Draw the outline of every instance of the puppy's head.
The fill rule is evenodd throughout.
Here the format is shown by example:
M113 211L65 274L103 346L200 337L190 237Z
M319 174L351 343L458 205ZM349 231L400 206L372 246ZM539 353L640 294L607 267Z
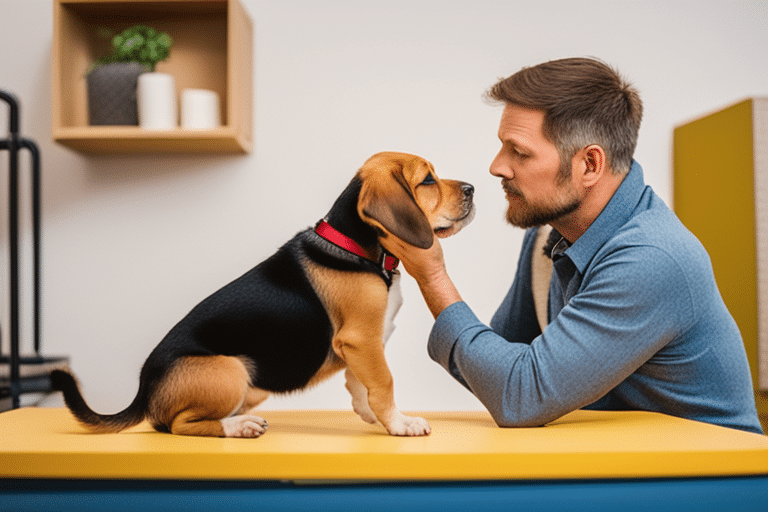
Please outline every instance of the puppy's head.
M431 247L434 233L439 237L447 237L456 233L474 218L473 187L468 183L452 180L441 180L435 173L432 164L420 157L402 153L386 152L373 155L358 172L362 185L358 207L358 212L363 220L378 230L380 237L395 236L412 245L425 249Z

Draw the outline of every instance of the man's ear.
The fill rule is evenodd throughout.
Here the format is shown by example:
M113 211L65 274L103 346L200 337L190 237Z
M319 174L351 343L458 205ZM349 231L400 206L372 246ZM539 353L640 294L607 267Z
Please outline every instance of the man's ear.
M377 228L386 235L390 233L411 245L424 249L431 247L434 239L432 229L426 217L417 204L400 169L381 177L370 177L364 181L358 205L358 211L362 219Z
M584 171L582 177L582 183L585 189L595 185L608 170L607 165L607 159L605 151L600 145L593 144L584 148L579 152L580 164L584 166Z

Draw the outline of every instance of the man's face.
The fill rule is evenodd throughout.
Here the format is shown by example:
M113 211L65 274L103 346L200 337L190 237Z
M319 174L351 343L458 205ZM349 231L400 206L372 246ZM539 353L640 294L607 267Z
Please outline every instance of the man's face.
M502 178L502 183L509 205L506 217L509 223L517 227L526 228L547 224L575 211L581 205L581 200L570 179L562 177L562 170L569 177L571 162L561 162L556 146L545 138L543 131L544 112L512 105L507 105L502 115L498 134L502 147L491 165L490 171L492 175Z

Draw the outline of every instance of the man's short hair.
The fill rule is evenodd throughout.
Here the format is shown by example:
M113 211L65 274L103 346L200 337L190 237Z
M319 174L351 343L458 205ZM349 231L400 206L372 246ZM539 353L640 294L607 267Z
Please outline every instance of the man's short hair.
M580 149L592 144L598 144L606 151L608 168L618 174L627 172L631 166L642 116L642 102L635 88L621 77L618 72L600 60L589 58L569 58L548 62L525 68L495 84L487 93L488 98L517 106L544 111L543 135L558 148L561 162L568 163Z

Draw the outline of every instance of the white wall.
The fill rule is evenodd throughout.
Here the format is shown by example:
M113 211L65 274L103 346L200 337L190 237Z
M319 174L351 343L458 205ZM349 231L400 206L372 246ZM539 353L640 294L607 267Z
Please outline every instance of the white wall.
M522 232L503 223L504 199L497 180L487 173L497 147L496 133L500 109L483 103L482 94L497 79L540 61L570 56L597 56L619 67L640 89L646 112L636 156L646 170L646 179L665 200L671 201L671 144L673 127L694 117L753 95L768 95L768 4L764 1L552 1L528 2L477 0L462 3L431 0L360 1L244 0L255 27L255 150L249 156L85 156L55 144L50 137L50 77L52 8L50 0L0 0L0 88L14 92L22 100L22 135L36 139L42 148L44 169L44 347L47 354L67 354L80 377L87 400L99 411L114 412L128 405L136 390L138 371L147 354L177 320L206 295L256 264L299 230L319 220L365 158L381 150L411 151L432 160L441 176L461 178L476 185L479 211L474 223L459 236L444 243L449 270L468 303L484 321L489 320L513 276ZM407 410L474 409L481 405L426 355L425 344L432 320L413 283L404 277L405 302L396 331L387 348L400 407ZM267 401L265 408L349 408L342 380L336 378L305 394ZM7 270L6 199L0 211L0 261ZM7 275L0 275L4 349L7 354ZM5 199L6 179L1 178L0 189Z

